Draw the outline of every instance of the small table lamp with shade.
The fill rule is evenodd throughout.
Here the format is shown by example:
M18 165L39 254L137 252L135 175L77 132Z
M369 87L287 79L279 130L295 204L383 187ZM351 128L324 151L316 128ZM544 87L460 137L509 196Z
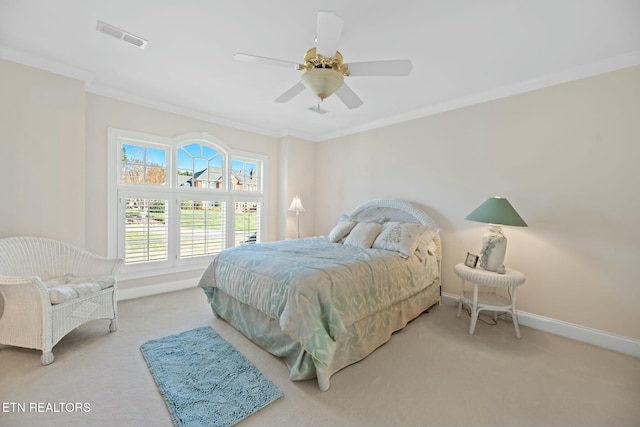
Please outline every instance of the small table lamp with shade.
M305 209L301 203L301 199L296 195L293 199L288 209L288 211L293 211L296 213L297 227L297 238L300 238L300 224L299 213L305 211Z
M483 240L482 249L480 255L480 266L486 270L501 273L505 273L505 268L503 263L506 252L507 240L502 231L501 225L527 227L526 223L520 216L506 198L496 196L489 199L468 215L465 219L489 224L489 229L483 236Z

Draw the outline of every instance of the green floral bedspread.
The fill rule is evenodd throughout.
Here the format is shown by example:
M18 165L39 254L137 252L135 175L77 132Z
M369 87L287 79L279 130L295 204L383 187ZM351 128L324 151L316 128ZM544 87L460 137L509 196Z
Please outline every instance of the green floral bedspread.
M210 296L207 288L215 287L241 302L254 307L269 317L278 320L281 330L294 340L299 342L315 361L326 366L331 362L335 348L335 340L353 323L409 297L429 286L438 275L437 263L434 256L421 261L416 255L405 259L397 253L380 249L366 249L330 242L326 236L241 246L229 249L216 256L202 275L199 285Z

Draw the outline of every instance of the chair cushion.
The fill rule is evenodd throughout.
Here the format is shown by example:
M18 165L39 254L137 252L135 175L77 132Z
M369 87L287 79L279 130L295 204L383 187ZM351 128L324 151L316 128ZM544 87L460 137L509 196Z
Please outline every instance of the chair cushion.
M83 276L76 276L69 274L64 276L51 278L43 282L47 288L51 304L59 304L74 299L89 296L114 285L115 281L112 276L91 277Z

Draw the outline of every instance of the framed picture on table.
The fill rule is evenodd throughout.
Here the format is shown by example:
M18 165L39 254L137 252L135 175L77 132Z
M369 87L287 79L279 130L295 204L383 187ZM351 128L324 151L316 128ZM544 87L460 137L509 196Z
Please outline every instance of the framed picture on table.
M476 267L479 257L480 256L472 254L468 252L465 261L465 265L471 268L476 268Z

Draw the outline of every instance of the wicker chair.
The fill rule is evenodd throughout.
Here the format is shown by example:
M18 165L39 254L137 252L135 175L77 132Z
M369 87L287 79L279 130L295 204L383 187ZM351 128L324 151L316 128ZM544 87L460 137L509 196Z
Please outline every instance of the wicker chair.
M51 349L70 331L88 321L95 319L111 319L109 331L117 331L116 275L123 261L119 259L109 259L95 255L65 243L49 239L34 237L11 237L0 239L0 295L4 300L4 307L0 314L0 344L37 349L42 351L41 363L46 366L55 360ZM100 280L100 288L96 291L95 286L82 292L70 291L76 293L75 297L53 304L51 291L57 286L51 283L63 277L78 277L85 281ZM87 287L97 283L86 283Z

